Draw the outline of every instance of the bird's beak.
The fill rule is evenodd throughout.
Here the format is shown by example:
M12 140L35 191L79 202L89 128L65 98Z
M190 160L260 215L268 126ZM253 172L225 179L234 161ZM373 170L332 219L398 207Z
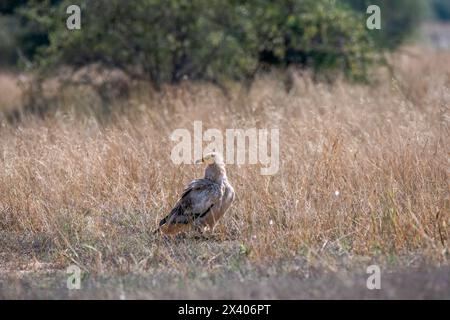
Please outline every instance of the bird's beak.
M200 164L204 162L203 156L202 159L197 160L196 159L195 164Z

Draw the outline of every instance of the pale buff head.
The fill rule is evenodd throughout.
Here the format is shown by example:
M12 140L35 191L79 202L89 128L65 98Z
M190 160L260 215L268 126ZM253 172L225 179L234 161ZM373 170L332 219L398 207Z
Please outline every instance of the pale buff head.
M196 164L203 163L205 163L209 165L215 164L219 165L223 165L224 163L222 155L216 152L212 152L203 156L202 159L196 161Z
M205 178L209 179L216 182L220 183L227 179L224 161L222 157L219 153L215 152L211 152L203 156L201 160L197 160L196 163L206 163L207 165L205 172Z

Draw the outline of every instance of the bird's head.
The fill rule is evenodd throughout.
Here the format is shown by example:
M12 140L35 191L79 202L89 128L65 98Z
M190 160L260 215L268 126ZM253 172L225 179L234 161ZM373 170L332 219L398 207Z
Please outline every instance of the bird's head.
M214 164L223 164L223 159L221 155L219 153L215 152L211 152L206 154L200 159L195 162L197 164L201 163L205 163L209 165Z

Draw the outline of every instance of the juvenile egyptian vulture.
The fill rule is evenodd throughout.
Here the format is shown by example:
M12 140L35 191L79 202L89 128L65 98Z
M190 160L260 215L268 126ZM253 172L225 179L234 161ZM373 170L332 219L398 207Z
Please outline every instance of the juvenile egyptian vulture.
M212 230L218 221L228 209L234 199L234 190L228 181L225 168L225 164L221 155L214 152L206 155L195 163L206 163L207 165L204 178L191 181L182 193L181 197L167 216L160 221L158 230L164 233L173 235L192 227L200 231L207 227Z

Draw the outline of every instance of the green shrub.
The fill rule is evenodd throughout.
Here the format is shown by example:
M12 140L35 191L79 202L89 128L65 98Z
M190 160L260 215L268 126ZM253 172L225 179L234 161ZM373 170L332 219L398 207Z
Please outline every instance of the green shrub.
M365 13L369 5L379 5L381 12L381 30L374 31L369 33L374 40L377 46L381 49L385 48L391 50L395 49L413 36L415 31L418 29L428 10L429 0L342 0L347 3L356 11ZM368 16L367 14L364 19Z
M259 54L261 62L286 65L294 63L304 66L311 66L317 71L338 69L343 71L348 77L361 80L367 78L367 68L374 60L376 51L365 27L365 23L361 23L362 14L353 12L331 0L305 0L301 1L284 0L274 3L259 0L259 5L255 8L259 43L261 44Z
M48 44L44 42L33 56L42 70L50 70L61 65L70 65L76 68L94 62L121 68L134 77L151 79L156 85L169 82L176 83L185 77L201 80L220 81L224 79L244 79L252 77L259 67L267 65L286 66L292 64L313 68L316 72L335 70L342 71L349 79L366 80L369 66L377 61L377 54L382 50L395 48L406 40L420 19L420 8L423 0L400 0L396 1L378 0L370 1L382 7L382 31L370 31L365 28L367 0L281 0L277 1L255 0L246 1L240 0L223 1L215 0L147 0L123 1L115 0L77 1L82 9L82 29L71 31L66 28L66 8L72 1L48 1L31 1L19 11L27 21L39 25L34 29L47 31Z

